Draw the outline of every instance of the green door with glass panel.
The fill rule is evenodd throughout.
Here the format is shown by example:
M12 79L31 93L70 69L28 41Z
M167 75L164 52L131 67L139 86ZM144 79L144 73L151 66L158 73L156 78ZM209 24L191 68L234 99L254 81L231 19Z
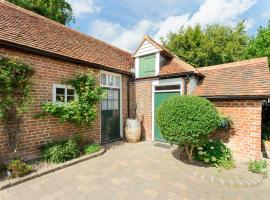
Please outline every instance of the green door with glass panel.
M177 95L181 95L180 94L179 92L156 92L154 98L154 114L155 112L154 119L154 140L157 141L165 142L165 139L163 138L157 123L156 120L156 114L157 110L163 101L164 101L170 97Z
M121 138L120 131L120 89L110 88L103 88L106 92L106 97L102 100L101 107L101 139L102 143L106 143Z

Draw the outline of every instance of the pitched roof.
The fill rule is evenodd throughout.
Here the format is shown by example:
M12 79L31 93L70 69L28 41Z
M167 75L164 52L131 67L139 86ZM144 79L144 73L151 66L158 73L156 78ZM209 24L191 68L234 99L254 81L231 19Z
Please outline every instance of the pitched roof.
M130 72L130 69L133 64L133 60L130 53L115 47L99 40L76 31L51 20L2 0L0 0L0 41L8 42L25 46L31 48L59 55L89 63L93 63L124 72Z
M133 58L138 51L145 41L147 41L157 48L158 49L163 53L170 57L171 58L175 57L175 55L169 50L162 45L155 41L154 39L147 35L145 35L138 48L134 51L133 56Z
M199 71L205 76L200 85L194 90L193 95L196 95L206 97L225 97L232 96L230 97L243 96L251 96L255 97L264 96L270 96L270 75L269 70L268 61L266 57L261 58L231 63L213 66L198 68Z
M159 74L159 76L163 76L176 74L189 73L200 74L199 71L189 64L180 59L180 58L175 57L169 61L165 66L161 67Z

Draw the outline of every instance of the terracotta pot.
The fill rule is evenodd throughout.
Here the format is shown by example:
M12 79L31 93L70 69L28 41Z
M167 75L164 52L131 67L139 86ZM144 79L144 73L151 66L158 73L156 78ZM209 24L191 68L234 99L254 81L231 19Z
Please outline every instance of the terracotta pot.
M125 132L125 136L128 142L135 143L140 141L141 135L141 125L139 120L137 119L127 119L126 122Z

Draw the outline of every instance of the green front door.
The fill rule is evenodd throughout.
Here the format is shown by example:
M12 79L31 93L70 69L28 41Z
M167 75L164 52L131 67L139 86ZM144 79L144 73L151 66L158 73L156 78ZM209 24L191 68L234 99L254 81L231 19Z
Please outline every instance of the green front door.
M106 98L103 99L101 105L101 139L102 143L104 143L112 141L121 138L120 133L120 89L108 88L104 88L107 92Z
M159 141L164 142L165 140L162 136L162 135L156 121L156 112L161 103L168 98L172 96L179 95L180 95L180 92L158 92L160 93L155 93L154 100L154 111L155 115L154 122L154 139L155 141Z

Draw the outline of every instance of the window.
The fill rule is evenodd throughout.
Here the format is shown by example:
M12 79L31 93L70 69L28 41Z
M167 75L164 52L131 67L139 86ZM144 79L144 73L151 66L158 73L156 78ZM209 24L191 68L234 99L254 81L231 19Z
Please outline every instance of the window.
M100 81L100 83L102 87L115 88L120 88L121 86L121 75L116 74L108 72L101 72Z
M143 56L139 58L139 77L145 77L154 76L155 74L155 66L156 54L150 54L152 55Z
M75 90L75 89L70 86L57 84L54 84L53 87L53 102L61 102L65 103L66 102L70 102L74 100L76 95Z

